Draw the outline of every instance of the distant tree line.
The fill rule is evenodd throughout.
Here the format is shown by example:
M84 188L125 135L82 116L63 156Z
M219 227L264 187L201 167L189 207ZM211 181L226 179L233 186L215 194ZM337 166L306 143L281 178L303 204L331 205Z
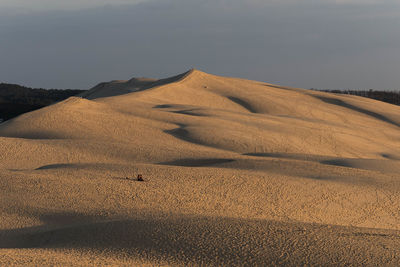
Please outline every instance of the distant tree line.
M7 120L26 112L32 111L49 105L80 93L84 90L78 90L68 89L64 90L58 89L41 89L43 88L36 89L18 85L16 84L12 84L0 83L0 120Z
M389 103L391 104L400 105L400 91L378 91L372 89L368 90L317 90L320 91L339 94L344 94L355 95L369 98ZM316 90L318 89L314 89L312 90Z

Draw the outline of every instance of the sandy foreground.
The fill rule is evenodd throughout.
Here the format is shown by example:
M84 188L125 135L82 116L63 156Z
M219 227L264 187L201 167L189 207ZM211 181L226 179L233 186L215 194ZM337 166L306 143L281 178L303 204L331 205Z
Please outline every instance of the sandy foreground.
M199 265L344 265L399 266L400 259L400 107L356 96L336 95L233 78L220 77L195 70L163 80L139 79L102 83L82 95L15 118L0 125L0 265L75 265L170 265L174 266ZM132 178L139 174L146 180L139 183Z

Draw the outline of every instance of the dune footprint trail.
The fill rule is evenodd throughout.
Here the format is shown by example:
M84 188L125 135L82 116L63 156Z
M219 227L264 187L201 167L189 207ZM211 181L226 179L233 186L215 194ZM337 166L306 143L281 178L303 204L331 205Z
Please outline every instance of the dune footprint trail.
M81 95L23 115L0 125L0 265L52 264L59 263L79 265L117 264L158 265L214 265L311 264L400 265L400 195L400 107L360 97L330 94L234 78L221 77L194 70L162 80L140 78L99 84ZM132 178L138 174L142 174L145 182L136 182Z

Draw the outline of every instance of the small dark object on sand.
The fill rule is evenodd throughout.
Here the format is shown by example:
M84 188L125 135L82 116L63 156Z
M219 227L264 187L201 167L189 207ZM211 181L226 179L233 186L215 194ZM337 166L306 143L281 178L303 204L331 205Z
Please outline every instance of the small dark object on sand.
M141 174L138 174L137 177L137 181L144 181L144 180Z

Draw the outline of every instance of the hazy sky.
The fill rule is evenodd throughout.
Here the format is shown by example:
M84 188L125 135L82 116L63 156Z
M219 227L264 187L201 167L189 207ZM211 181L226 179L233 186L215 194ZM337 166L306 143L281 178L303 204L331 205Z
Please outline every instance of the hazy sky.
M400 89L400 1L396 0L187 0L73 0L66 1L46 0L0 0L0 82L16 83L34 87L57 88L89 88L102 81L117 79L128 79L135 76L165 77L183 72L192 67L214 74L240 77L305 88L325 88Z

